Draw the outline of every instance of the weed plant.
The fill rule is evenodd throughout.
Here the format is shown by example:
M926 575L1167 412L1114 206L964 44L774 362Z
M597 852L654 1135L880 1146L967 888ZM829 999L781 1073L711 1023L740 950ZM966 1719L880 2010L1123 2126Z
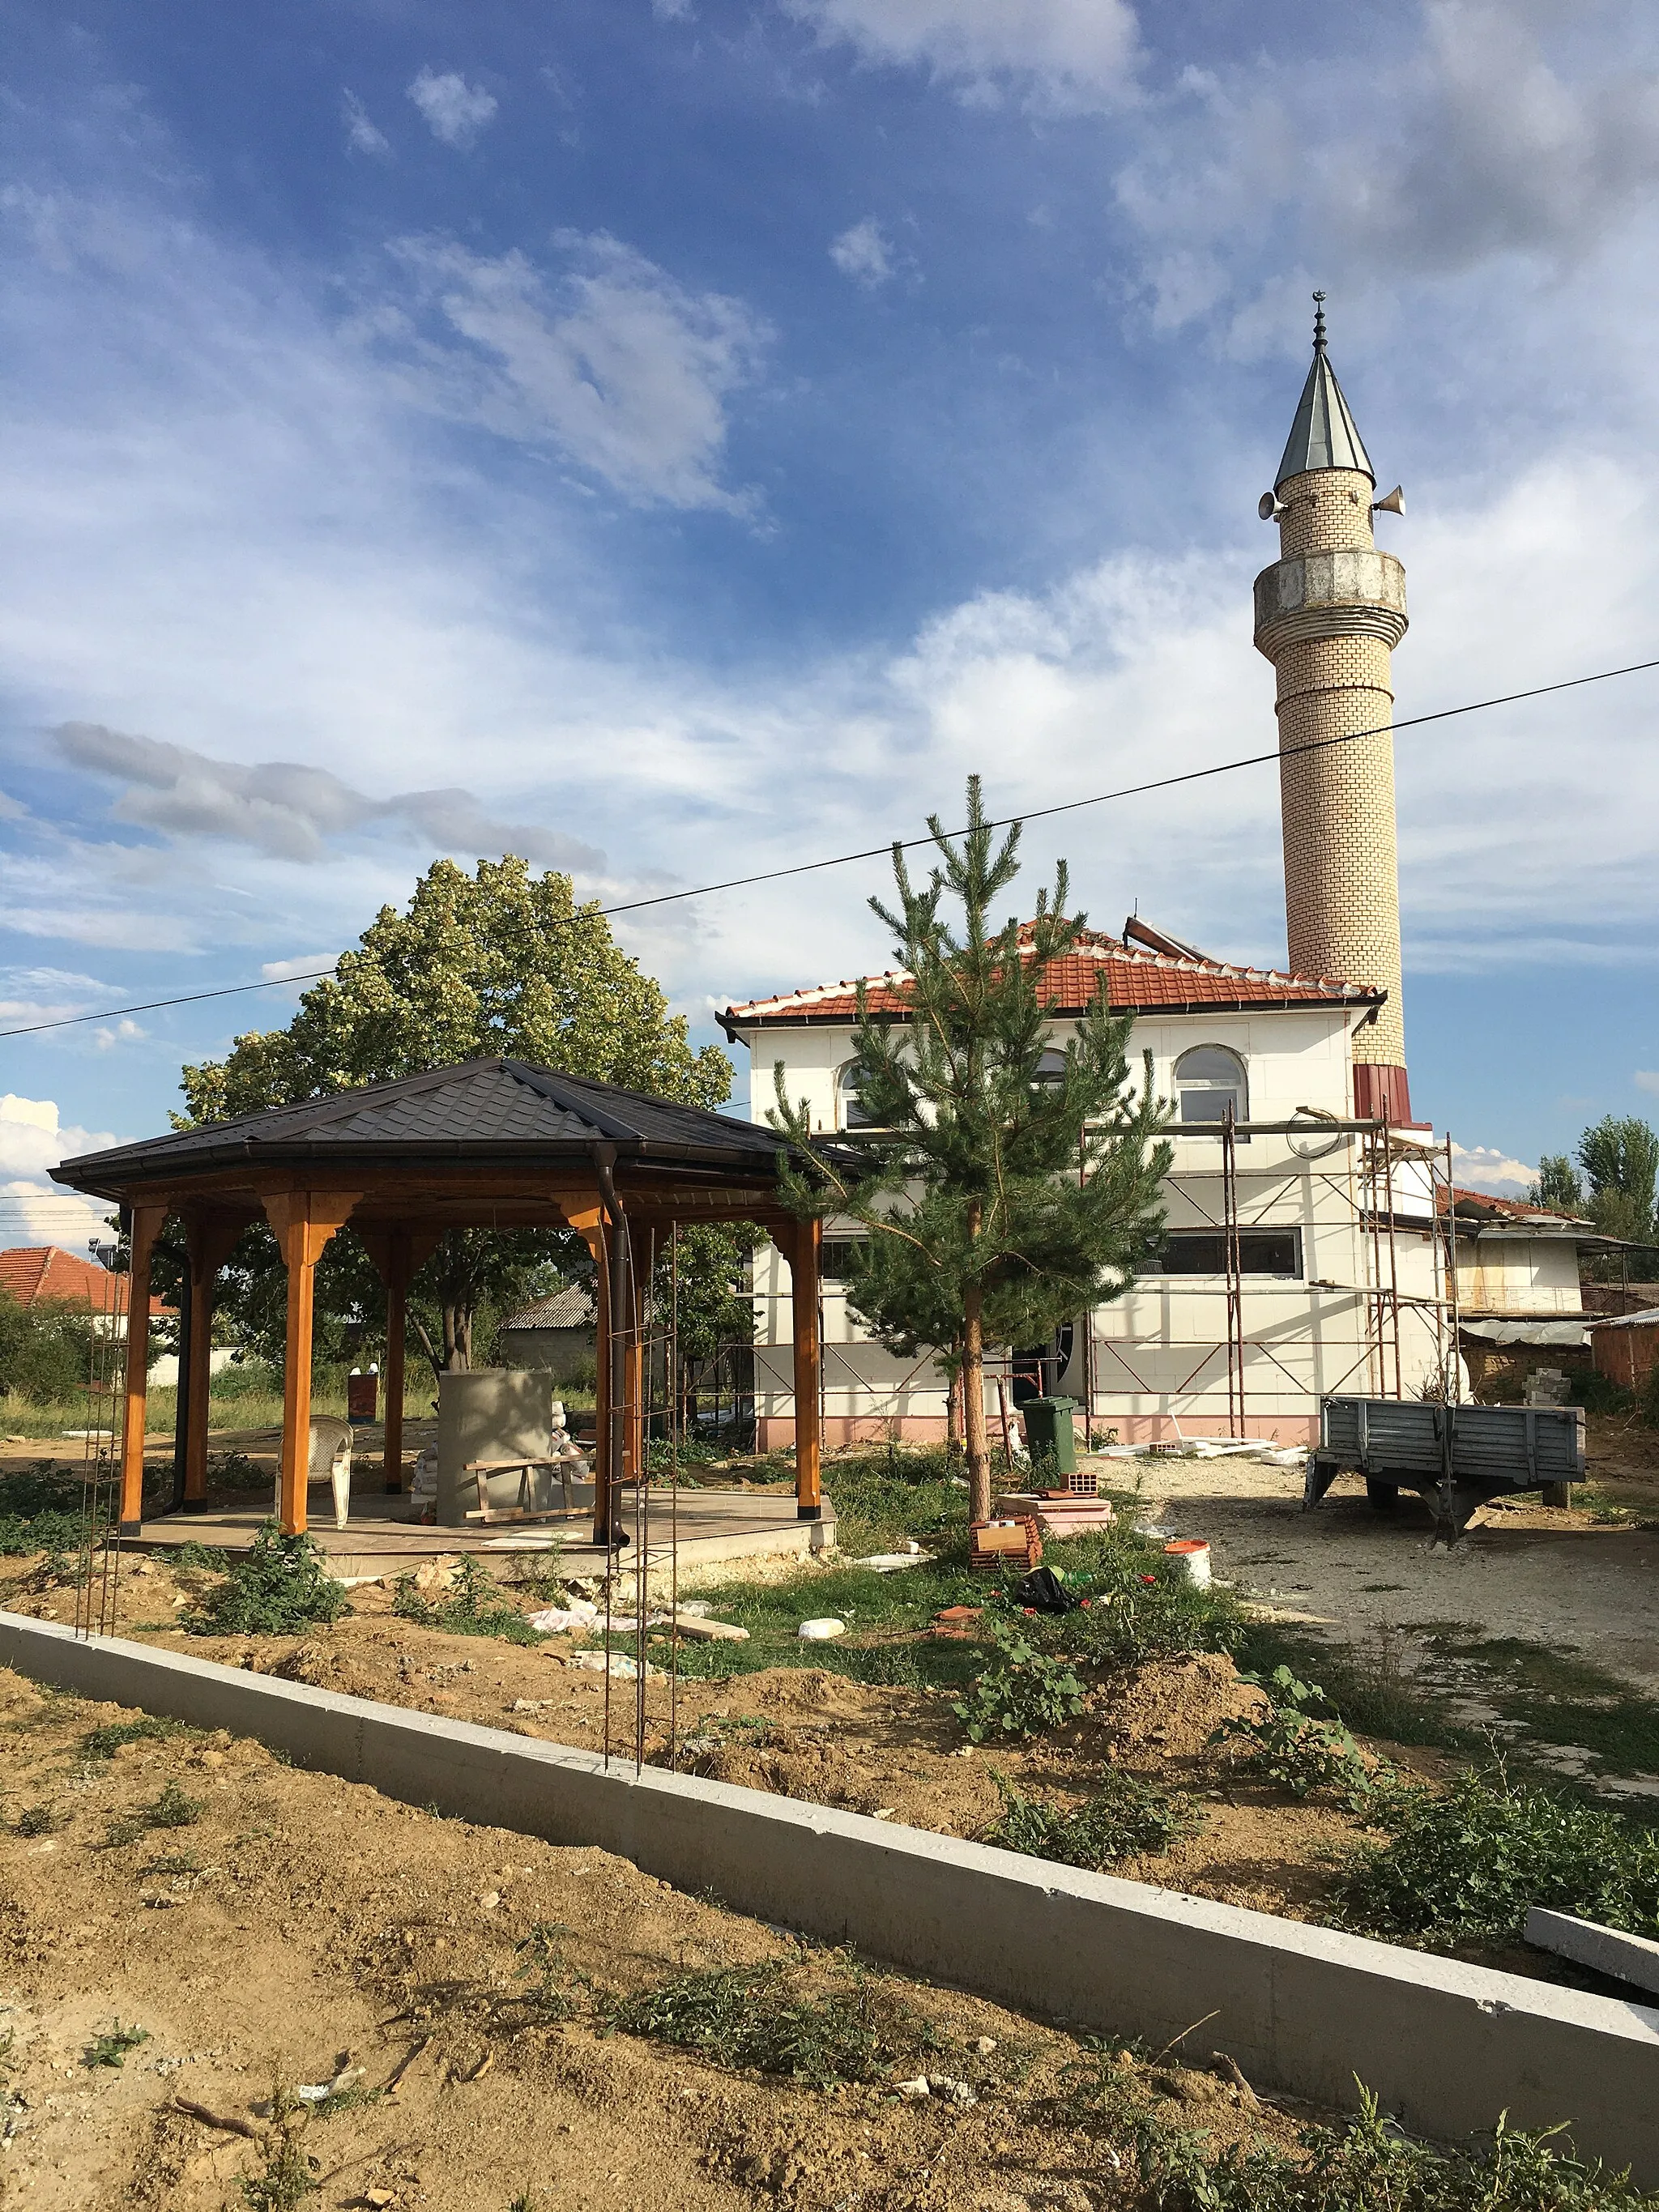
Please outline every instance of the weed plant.
M151 1715L142 1715L131 1720L101 1724L88 1732L82 1741L82 1755L89 1759L112 1759L117 1752L129 1744L148 1740L165 1738L185 1733L182 1723Z
M252 2212L298 2212L307 2197L319 2192L320 2185L312 2173L297 2132L303 2118L304 2106L285 2083L274 2083L270 2104L271 2125L264 2144L265 2164L264 2172L240 2179L240 2186L244 2203Z
M1228 1742L1238 1747L1241 1764L1301 1800L1328 1790L1352 1810L1362 1809L1373 1788L1373 1778L1352 1735L1331 1710L1322 1688L1299 1680L1287 1666L1280 1665L1266 1679L1249 1674L1240 1678L1265 1692L1267 1711L1227 1717L1212 1735L1211 1743ZM1323 1717L1313 1709L1325 1707Z
M21 1838L39 1838L54 1834L67 1825L67 1816L59 1814L50 1803L43 1802L23 1810L13 1825L13 1832Z
M1330 1917L1335 1924L1395 1940L1440 1948L1465 1942L1520 1942L1528 1906L1543 1906L1650 1938L1659 1938L1659 1834L1612 1811L1516 1782L1498 1760L1484 1770L1462 1771L1443 1796L1399 1786L1379 1794L1376 1820L1390 1832L1387 1844L1360 1847L1338 1879Z
M984 1841L1024 1854L1098 1872L1127 1858L1162 1852L1180 1837L1200 1826L1205 1815L1188 1796L1164 1791L1151 1784L1109 1770L1102 1786L1080 1804L1070 1807L1024 1795L1000 1774L992 1774L1003 1802L1003 1814L984 1833Z
M39 1553L63 1555L79 1550L83 1534L80 1477L46 1462L0 1476L0 1556L20 1557Z
M951 1708L972 1742L982 1742L996 1735L1030 1737L1059 1727L1084 1710L1084 1686L1068 1660L1044 1654L1024 1632L1023 1622L1013 1619L991 1620L988 1634L998 1656L978 1674Z
M179 1626L197 1635L282 1635L299 1632L319 1623L331 1623L349 1608L346 1589L325 1571L323 1553L308 1534L282 1534L274 1519L262 1523L247 1553L231 1565L222 1583L197 1606L180 1614Z
M109 2029L96 2033L84 2052L83 2063L89 2069L103 2068L118 2069L124 2067L127 2055L149 2039L149 2031L137 2025L124 2025L117 2015Z
M722 2066L782 2076L824 2089L839 2081L869 2082L884 2079L897 2060L910 2062L933 2039L925 2022L906 2001L863 1969L849 1968L841 1985L815 1995L800 1990L798 1974L775 1959L754 1966L686 1972L651 1990L608 2003L603 2017L611 2029L702 2051Z
M1301 2130L1293 2154L1267 2144L1233 2144L1217 2155L1205 2136L1171 2123L1149 2105L1137 2074L1111 2056L1097 2055L1074 2066L1057 2114L1068 2125L1108 2138L1115 2172L1126 2151L1133 2167L1141 2212L1652 2212L1659 2199L1634 2187L1626 2176L1578 2160L1554 2129L1529 2133L1510 2128L1502 2115L1489 2138L1449 2148L1418 2142L1382 2113L1375 2097L1362 2089L1360 2111L1336 2124L1316 2124Z
M544 1640L506 1596L486 1569L471 1555L462 1556L449 1587L434 1603L419 1591L411 1573L399 1577L394 1589L393 1610L398 1615L422 1626L465 1636L491 1637L525 1645L537 1645Z
M176 1781L168 1781L153 1804L111 1819L105 1839L105 1848L122 1847L155 1830L173 1830L197 1824L204 1807L202 1802L189 1797Z

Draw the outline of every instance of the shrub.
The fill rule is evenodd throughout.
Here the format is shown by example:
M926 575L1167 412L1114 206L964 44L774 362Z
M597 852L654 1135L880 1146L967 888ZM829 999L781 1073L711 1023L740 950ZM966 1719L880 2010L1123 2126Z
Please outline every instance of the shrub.
M45 1462L33 1468L0 1475L0 1556L25 1556L37 1552L60 1554L78 1550L83 1540L82 1501L80 1479Z
M1639 1401L1632 1391L1594 1368L1576 1370L1569 1378L1569 1396L1571 1402L1599 1414L1623 1413L1635 1410Z
M1268 1700L1267 1711L1229 1717L1212 1733L1212 1744L1225 1741L1241 1744L1243 1762L1301 1800L1322 1789L1332 1789L1354 1805L1373 1788L1373 1779L1352 1735L1337 1717L1319 1718L1309 1708L1328 1704L1321 1687L1299 1680L1287 1666L1280 1665L1266 1679L1247 1674L1239 1679L1262 1689Z
M1099 1789L1077 1807L1066 1807L1024 1795L1000 1774L992 1776L1004 1802L1001 1817L985 1831L983 1840L1015 1851L1098 1871L1125 1858L1163 1851L1181 1835L1200 1825L1203 1814L1189 1798L1109 1770Z
M1061 1725L1082 1711L1085 1693L1069 1659L1045 1656L1016 1621L992 1620L989 1635L1000 1657L976 1677L951 1709L970 1739L978 1743L996 1734L1030 1736Z
M1364 1846L1349 1862L1334 1893L1333 1923L1367 1933L1435 1944L1522 1940L1528 1907L1536 1905L1651 1938L1659 1937L1659 1834L1615 1813L1514 1782L1501 1761L1485 1771L1463 1771L1443 1796L1412 1787L1380 1793L1376 1820L1393 1832L1387 1844Z
M262 1523L247 1553L232 1564L221 1583L197 1607L181 1614L179 1626L196 1635L286 1634L337 1620L349 1607L346 1589L325 1572L324 1555L308 1534L283 1534L273 1519Z
M412 1573L401 1576L395 1585L393 1609L400 1616L422 1626L462 1635L494 1637L524 1644L538 1644L544 1639L509 1601L488 1571L471 1555L461 1557L450 1585L434 1603L418 1590Z
M82 1397L92 1370L93 1319L89 1308L63 1302L38 1300L27 1306L9 1291L0 1290L0 1396L15 1396L44 1405L75 1401Z

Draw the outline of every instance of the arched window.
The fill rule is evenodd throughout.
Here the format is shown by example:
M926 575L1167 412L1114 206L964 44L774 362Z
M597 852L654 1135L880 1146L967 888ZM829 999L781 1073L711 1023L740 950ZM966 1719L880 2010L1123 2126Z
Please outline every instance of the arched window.
M1038 1060L1035 1078L1036 1084L1042 1086L1057 1086L1064 1082L1066 1070L1066 1053L1061 1049L1051 1048L1042 1051Z
M1237 1122L1249 1119L1247 1073L1243 1060L1231 1049L1217 1045L1201 1045L1189 1049L1176 1060L1174 1072L1182 1123L1213 1124L1224 1121L1229 1106Z
M839 1109L839 1125L843 1130L873 1127L872 1116L865 1109L859 1092L857 1062L852 1062L844 1066L837 1078L837 1095Z

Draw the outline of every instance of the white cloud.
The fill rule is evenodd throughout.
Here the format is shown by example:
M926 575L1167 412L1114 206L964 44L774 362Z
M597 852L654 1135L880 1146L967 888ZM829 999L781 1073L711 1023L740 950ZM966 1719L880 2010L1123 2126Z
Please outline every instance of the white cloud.
M1648 1093L1659 1095L1659 1071L1636 1070L1632 1078L1636 1087Z
M383 823L395 824L430 850L497 856L509 849L541 866L599 872L605 865L603 854L563 834L526 821L494 818L463 788L403 793L379 800L353 788L325 769L289 762L244 765L214 759L190 749L88 723L68 722L53 732L61 752L76 767L119 781L126 787L111 811L115 820L157 831L174 841L210 837L249 845L280 859L314 864L328 857L329 840Z
M495 97L482 87L470 85L459 72L435 72L428 64L422 68L406 91L439 141L462 150L471 146L496 114L498 104Z
M1006 85L1016 88L1035 104L1075 112L1115 106L1132 94L1138 58L1138 21L1127 0L781 0L787 13L815 27L823 42L846 41L867 61L890 65L926 66L970 102L994 102Z
M392 155L391 143L384 132L375 125L360 98L348 88L342 94L342 111L346 127L348 149L353 152L384 159Z
M332 970L337 955L331 951L295 956L261 963L260 977L270 981L286 981L296 978L316 979Z
M1341 276L1350 296L1372 297L1401 277L1436 280L1488 265L1513 300L1518 268L1545 280L1569 279L1654 207L1659 185L1659 63L1651 17L1624 4L1577 14L1571 40L1562 40L1559 9L1501 0L1428 0L1417 19L1418 36L1397 39L1388 59L1367 56L1361 77L1352 55L1316 46L1299 56L1264 51L1239 64L1189 69L1142 115L1139 142L1113 179L1116 202L1141 240L1143 293L1154 328L1169 331L1213 315L1230 352L1246 358L1301 339L1311 270ZM1466 325L1480 327L1480 306L1465 293L1456 304Z
M441 410L519 440L555 446L629 500L749 513L753 501L720 486L727 395L755 376L771 331L742 301L714 293L693 293L635 250L603 233L557 236L569 265L562 279L552 279L517 249L491 258L441 238L407 238L395 249L421 298L441 319L435 337L402 321L380 323L373 335L411 366L412 390Z
M829 248L830 258L844 274L872 289L890 281L896 272L892 246L873 216L852 225L832 241Z
M1452 1174L1455 1184L1499 1197L1524 1198L1529 1186L1537 1180L1538 1170L1504 1155L1499 1149L1483 1146L1468 1148L1452 1143Z
M64 1159L112 1146L119 1140L112 1133L62 1125L57 1102L7 1094L0 1097L0 1242L7 1245L57 1243L78 1253L83 1251L88 1236L108 1233L106 1225L110 1208L62 1190L50 1182L49 1170Z
M107 1052L120 1044L140 1041L145 1038L149 1033L129 1018L122 1018L112 1026L98 1026L94 1033L96 1049Z

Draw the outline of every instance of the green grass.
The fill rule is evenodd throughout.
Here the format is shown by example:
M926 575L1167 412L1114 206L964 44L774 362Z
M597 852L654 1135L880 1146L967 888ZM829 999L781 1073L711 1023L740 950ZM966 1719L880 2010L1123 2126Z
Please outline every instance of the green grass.
M82 1485L79 1474L44 1462L31 1468L16 1470L0 1476L0 1556L28 1556L36 1553L68 1553L80 1550L83 1535Z
M130 1721L105 1723L93 1729L82 1740L81 1750L85 1758L108 1759L126 1745L142 1741L170 1737L185 1733L184 1724L176 1721L143 1714Z
M1592 1753L1607 1770L1617 1773L1659 1773L1659 1701L1642 1697L1621 1680L1574 1656L1522 1638L1476 1638L1445 1632L1430 1639L1441 1656L1475 1668L1499 1713L1521 1725L1523 1741L1578 1747Z
M838 1516L837 1542L845 1558L893 1550L912 1538L933 1557L923 1565L885 1575L850 1564L802 1571L777 1582L723 1583L712 1592L720 1616L750 1629L750 1642L683 1645L678 1666L686 1678L718 1680L781 1666L823 1668L874 1686L957 1690L982 1671L985 1652L974 1642L915 1641L939 1610L961 1604L1009 1609L1019 1571L986 1576L969 1568L967 1493L953 1483L945 1452L893 1449L837 1459L827 1471L825 1486ZM1243 1634L1243 1613L1225 1591L1195 1591L1170 1565L1160 1547L1121 1526L1045 1547L1044 1558L1089 1604L1060 1620L1034 1619L1025 1631L1042 1651L1103 1667L1198 1650L1230 1650ZM832 1644L802 1644L796 1634L802 1620L827 1614L847 1620L850 1636Z

